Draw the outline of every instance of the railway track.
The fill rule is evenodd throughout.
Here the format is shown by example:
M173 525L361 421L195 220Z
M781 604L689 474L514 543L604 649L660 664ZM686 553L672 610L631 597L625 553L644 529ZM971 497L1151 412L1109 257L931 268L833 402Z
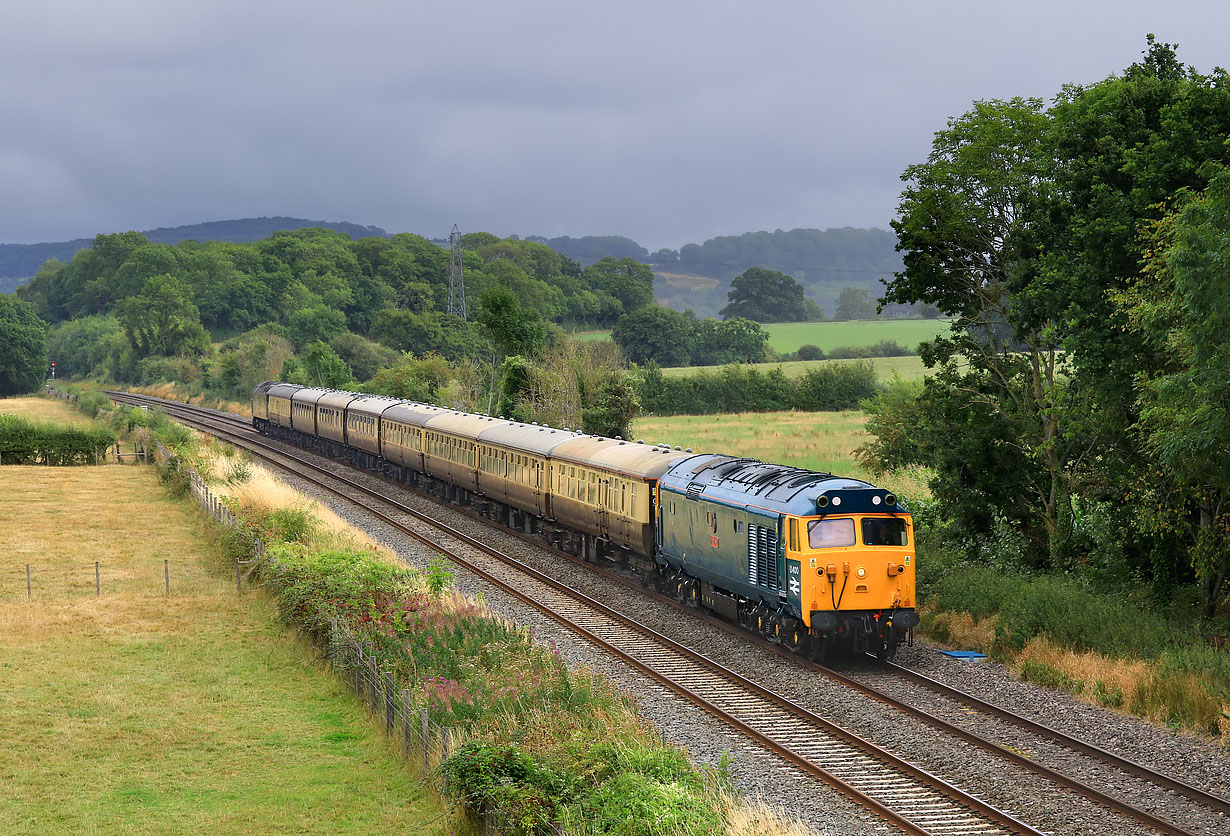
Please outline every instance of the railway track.
M109 393L132 403L155 404L173 415L233 441L279 467L287 468L354 503L413 537L446 554L515 597L529 604L814 777L818 777L909 833L1038 833L1025 823L786 699L452 528L406 507L392 498L291 455L255 433L243 418L142 396ZM791 653L785 655L859 691L1133 819L1160 833L1188 836L1188 831L960 728L837 671L805 663ZM897 666L887 669L985 713L994 715L1102 761L1223 814L1230 810L1225 800L1165 776ZM393 519L355 493L391 507L454 538L482 557L464 556ZM601 569L619 583L640 589L639 584ZM325 475L325 480L304 474L304 468ZM736 632L730 625L714 620L720 628ZM540 540L524 538L545 549Z

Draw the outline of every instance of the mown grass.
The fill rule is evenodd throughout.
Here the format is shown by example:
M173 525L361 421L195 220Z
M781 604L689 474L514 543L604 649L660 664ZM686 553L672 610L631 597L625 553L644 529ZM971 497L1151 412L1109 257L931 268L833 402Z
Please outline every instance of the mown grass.
M26 419L38 421L49 421L79 427L91 427L96 426L89 418L81 414L72 404L56 399L32 396L17 397L0 399L0 413L12 414Z
M0 470L0 526L10 547L1 557L5 582L0 594L0 737L5 743L0 765L0 819L6 832L43 834L430 833L450 832L452 822L385 744L351 694L316 662L314 652L287 633L267 599L257 594L235 595L233 576L219 563L200 515L167 497L152 469L107 467L72 468L16 467ZM25 601L24 563L41 566L33 602ZM162 559L172 560L172 595L164 599ZM103 596L95 598L93 562L103 563Z
M890 479L876 479L855 461L852 451L866 441L865 415L858 411L828 412L792 412L769 413L734 413L700 416L640 417L633 422L633 437L649 443L667 442L673 446L707 452L753 457L761 460L866 480L892 489L906 496L926 495L927 491L922 473L902 473Z
M810 370L833 365L848 365L858 363L869 363L876 369L877 379L881 382L890 380L895 376L905 381L919 381L925 377L927 371L919 356L881 357L873 358L777 362L753 364L747 364L763 373L780 367L788 377L798 377ZM712 372L714 367L702 367L691 366L663 368L663 374L668 377L683 376L704 371Z

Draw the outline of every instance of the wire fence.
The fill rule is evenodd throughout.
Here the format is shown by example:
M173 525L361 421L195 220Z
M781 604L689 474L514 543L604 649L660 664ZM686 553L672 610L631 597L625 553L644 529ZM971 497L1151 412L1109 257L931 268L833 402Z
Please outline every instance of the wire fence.
M331 667L365 704L371 717L380 724L390 745L406 761L421 764L423 779L446 796L448 790L447 775L439 767L460 742L457 731L432 720L419 690L406 687L381 667L380 662L365 643L334 619L331 623L327 635L315 637ZM241 528L240 520L193 470L185 469L190 481L191 492L212 520L231 528ZM245 566L261 561L265 554L265 545L258 537L251 537L254 559L246 561L236 558L236 593L242 593ZM173 455L159 443L154 451L160 461ZM483 818L485 832L491 832L491 818Z

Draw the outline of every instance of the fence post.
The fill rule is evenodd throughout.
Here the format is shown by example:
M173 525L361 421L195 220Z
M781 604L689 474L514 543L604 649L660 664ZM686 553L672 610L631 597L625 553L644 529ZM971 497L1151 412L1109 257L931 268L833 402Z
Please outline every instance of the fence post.
M401 700L402 728L402 753L403 759L408 761L409 757L411 728L409 711L410 705L410 694L409 689L403 689L400 696Z
M240 560L236 556L235 561L235 577L238 596L242 594Z
M441 727L441 747L440 762L442 766L447 759L449 754L449 727ZM447 772L441 769L441 795L447 795Z
M28 600L32 600L31 573L30 564L26 564L27 592Z
M100 562L95 560L96 580L96 597L100 597L101 593L100 574Z
M428 711L426 707L420 709L421 729L421 734L424 774L428 774L429 768L428 740L429 724Z
M395 717L396 699L395 684L391 674L385 673L384 678L385 724L386 736L392 737L395 727Z
M169 559L164 559L164 567L165 589L165 595L169 600Z
M376 715L378 711L378 685L379 675L377 662L374 655L369 657L369 672L371 677L370 690L370 704L373 715Z

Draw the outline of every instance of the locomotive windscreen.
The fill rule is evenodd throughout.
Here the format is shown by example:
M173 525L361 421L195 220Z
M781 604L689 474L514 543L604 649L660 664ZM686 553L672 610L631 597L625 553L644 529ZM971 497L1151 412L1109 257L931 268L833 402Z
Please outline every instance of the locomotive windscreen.
M906 524L904 520L893 518L863 518L862 527L864 545L873 546L907 546Z

